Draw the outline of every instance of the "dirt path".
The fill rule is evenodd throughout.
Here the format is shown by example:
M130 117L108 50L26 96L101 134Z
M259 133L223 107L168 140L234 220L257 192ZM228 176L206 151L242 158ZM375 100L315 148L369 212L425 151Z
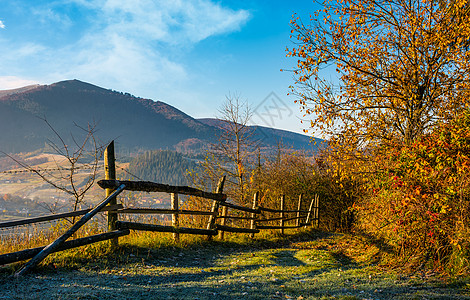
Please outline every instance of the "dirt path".
M0 299L216 299L470 299L470 280L464 279L448 282L433 278L432 274L411 276L400 276L370 264L370 258L364 257L372 254L367 251L353 255L337 248L338 236L320 238L287 243L250 246L227 243L212 243L190 249L172 248L151 250L139 248L128 248L123 255L105 260L99 259L79 265L78 268L69 270L46 268L20 279L15 279L4 272L0 275Z

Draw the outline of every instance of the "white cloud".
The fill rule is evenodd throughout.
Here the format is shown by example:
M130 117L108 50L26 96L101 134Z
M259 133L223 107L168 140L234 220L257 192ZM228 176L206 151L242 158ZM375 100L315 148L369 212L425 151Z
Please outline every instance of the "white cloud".
M61 76L67 78L81 78L92 83L101 84L105 87L122 90L129 92L136 93L140 90L149 90L149 86L162 89L164 85L168 85L175 81L175 77L181 80L186 78L186 72L183 66L172 61L153 49L144 47L136 41L119 35L113 34L105 39L95 36L90 36L80 42L82 50L78 52L71 66L66 68L71 71L62 74ZM143 95L139 93L137 96L149 97L152 95ZM67 66L67 61L62 61L61 65ZM86 49L85 45L94 45Z
M81 12L91 14L85 20L86 27L81 27L76 39L68 39L66 44L52 45L27 42L21 44L9 45L8 41L0 41L0 45L8 48L9 55L0 57L0 65L4 66L8 64L10 74L25 74L48 82L76 78L109 88L130 92L143 97L150 97L170 95L174 90L187 85L187 79L192 75L180 58L187 58L192 47L199 42L212 36L238 31L248 21L250 14L244 10L233 10L210 0L64 0L59 6L57 1L47 5L37 5L31 8L32 13L41 16L42 25L53 27L59 24L72 27L78 26L72 15L68 17L64 5L73 3Z
M94 11L97 17L89 32L82 37L77 43L67 48L70 53L60 56L67 57L60 65L67 66L70 71L68 77L80 77L95 83L107 81L118 89L123 89L127 91L152 90L154 95L161 95L161 90L174 90L174 86L181 85L188 77L188 71L185 66L173 58L186 55L193 45L211 36L227 33L238 30L247 22L250 16L248 12L244 10L235 11L208 0L136 0L132 1L124 0L72 0L76 3ZM146 93L138 96L151 97L150 93Z
M26 79L13 76L0 76L0 90L5 90L18 88L30 85L34 85L39 83L38 82L33 80Z
M106 23L105 31L116 33L129 37L180 45L186 45L196 43L211 36L230 32L238 30L250 17L248 12L244 10L235 11L207 0L163 0L159 1L149 0L137 0L133 1L123 0L96 0L87 2L88 6L93 1L95 10L99 11ZM78 2L83 4L82 0Z
M0 20L0 28L3 29L5 28L5 26L2 20Z

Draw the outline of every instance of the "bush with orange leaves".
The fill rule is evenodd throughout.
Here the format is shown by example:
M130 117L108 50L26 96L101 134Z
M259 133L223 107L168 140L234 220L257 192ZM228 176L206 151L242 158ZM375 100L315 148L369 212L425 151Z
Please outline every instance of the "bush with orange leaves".
M395 246L400 257L411 265L426 264L431 267L456 273L469 271L470 254L470 111L464 111L461 115L448 122L443 123L411 144L387 148L385 152L390 159L386 161L385 157L377 157L376 164L382 166L382 172L368 183L369 195L356 206L361 228L380 237Z

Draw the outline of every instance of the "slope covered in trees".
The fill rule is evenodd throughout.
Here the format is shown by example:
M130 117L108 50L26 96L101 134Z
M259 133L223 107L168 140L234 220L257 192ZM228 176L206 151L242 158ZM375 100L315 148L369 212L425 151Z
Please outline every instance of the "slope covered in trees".
M187 185L188 183L186 177L187 170L192 170L197 168L196 162L184 157L178 152L166 150L157 150L155 151L148 151L132 160L129 166L129 172L143 180L174 185Z

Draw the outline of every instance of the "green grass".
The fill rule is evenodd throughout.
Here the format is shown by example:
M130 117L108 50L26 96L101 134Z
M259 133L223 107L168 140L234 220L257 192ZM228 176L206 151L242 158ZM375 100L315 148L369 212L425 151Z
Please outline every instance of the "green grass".
M144 233L131 235L120 240L121 247L115 251L110 251L106 242L59 253L48 258L46 262L31 274L23 278L15 279L10 276L19 265L4 268L0 274L0 299L117 299L318 299L470 299L470 282L468 278L452 279L428 273L404 274L378 264L377 255L382 252L378 247L352 235L332 234L314 231L306 232L298 231L285 236L266 233L252 240L245 235L229 235L226 241L207 242L202 237L183 236L180 244L172 243L171 234Z

